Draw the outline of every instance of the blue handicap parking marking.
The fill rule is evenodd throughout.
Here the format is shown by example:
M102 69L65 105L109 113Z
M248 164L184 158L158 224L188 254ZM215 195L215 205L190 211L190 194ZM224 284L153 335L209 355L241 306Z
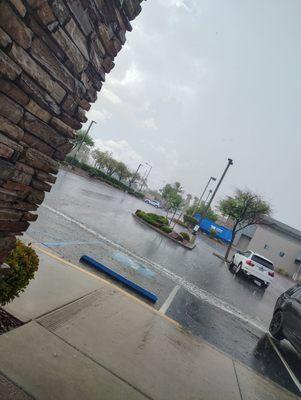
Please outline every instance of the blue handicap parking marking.
M155 272L151 270L141 263L137 262L133 260L125 254L120 252L114 252L112 258L120 263L125 267L134 269L134 270L143 275L149 278L155 276Z

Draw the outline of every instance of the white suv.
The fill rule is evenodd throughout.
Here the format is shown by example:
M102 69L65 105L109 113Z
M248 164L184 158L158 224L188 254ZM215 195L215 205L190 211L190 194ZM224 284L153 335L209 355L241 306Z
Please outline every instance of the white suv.
M270 285L274 276L274 266L272 262L264 257L252 251L247 251L245 252L238 252L234 255L231 263L230 264L229 269L232 269L235 274L241 273L245 274L254 280L254 282L261 285L261 287L266 288Z
M147 198L143 201L145 201L145 203L149 204L157 208L160 208L161 206L159 201L155 200L147 199Z

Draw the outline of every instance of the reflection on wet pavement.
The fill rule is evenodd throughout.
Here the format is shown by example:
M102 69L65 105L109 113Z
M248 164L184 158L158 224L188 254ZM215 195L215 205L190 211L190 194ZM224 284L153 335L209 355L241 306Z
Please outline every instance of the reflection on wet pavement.
M155 272L146 267L143 263L139 263L135 261L125 254L120 252L114 252L112 256L115 260L119 262L124 266L128 268L132 268L139 273L147 277L153 277L155 274Z

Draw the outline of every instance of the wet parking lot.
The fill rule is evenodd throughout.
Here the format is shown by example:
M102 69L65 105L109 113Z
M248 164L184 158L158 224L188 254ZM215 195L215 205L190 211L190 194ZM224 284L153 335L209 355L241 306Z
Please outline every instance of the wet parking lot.
M291 281L280 276L276 276L271 286L265 291L242 277L237 277L230 273L224 262L214 256L213 252L223 253L224 249L221 245L202 236L197 238L197 246L191 252L165 238L136 221L131 214L139 208L148 211L154 211L152 207L137 199L104 184L81 177L65 171L60 171L57 183L46 197L45 204L40 208L38 221L31 226L28 233L35 243L42 243L69 261L79 265L80 256L87 254L142 286L157 294L159 300L155 306L197 337L204 339L216 347L293 392L300 395L301 369L301 359L287 342L277 343L266 334L275 302L279 295L293 285Z

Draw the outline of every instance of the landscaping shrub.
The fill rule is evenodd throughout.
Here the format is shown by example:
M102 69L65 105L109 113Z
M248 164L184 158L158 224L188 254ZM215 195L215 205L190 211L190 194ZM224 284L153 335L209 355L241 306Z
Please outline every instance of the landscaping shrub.
M11 253L4 262L10 267L5 274L0 275L0 304L2 306L11 301L21 293L27 286L37 270L38 269L39 259L35 251L31 247L26 245L19 240L17 240L16 248Z
M198 221L193 217L188 215L184 215L184 217L183 218L185 223L190 226L194 226L193 227L198 224Z
M167 234L172 232L172 228L170 226L166 225L162 225L160 228L160 230L161 230L166 233L167 233Z
M278 268L276 271L280 274L286 277L289 277L290 276L288 272L282 268Z
M135 214L140 218L144 220L150 224L156 227L160 228L164 225L168 225L168 219L165 217L152 213L147 213L143 211L139 210L137 210Z
M166 219L168 218L154 213L148 213L148 215L152 217L158 224L163 225L168 225L169 223L168 219Z
M189 241L190 241L190 237L188 233L186 232L180 232L180 234L183 238L184 240Z
M77 159L73 160L73 157L69 156L67 156L65 161L64 164L66 162L85 171L89 173L90 177L94 177L98 178L107 183L118 188L126 191L130 194L135 196L135 197L143 199L144 197L143 193L138 192L134 190L125 184L114 178L108 175L102 171L94 167L82 162L78 161Z
M211 238L215 238L216 234L216 230L213 228L211 228L210 231L210 236Z
M154 217L148 214L147 213L144 217L144 220L154 226L159 228L163 225L161 223L157 221Z

